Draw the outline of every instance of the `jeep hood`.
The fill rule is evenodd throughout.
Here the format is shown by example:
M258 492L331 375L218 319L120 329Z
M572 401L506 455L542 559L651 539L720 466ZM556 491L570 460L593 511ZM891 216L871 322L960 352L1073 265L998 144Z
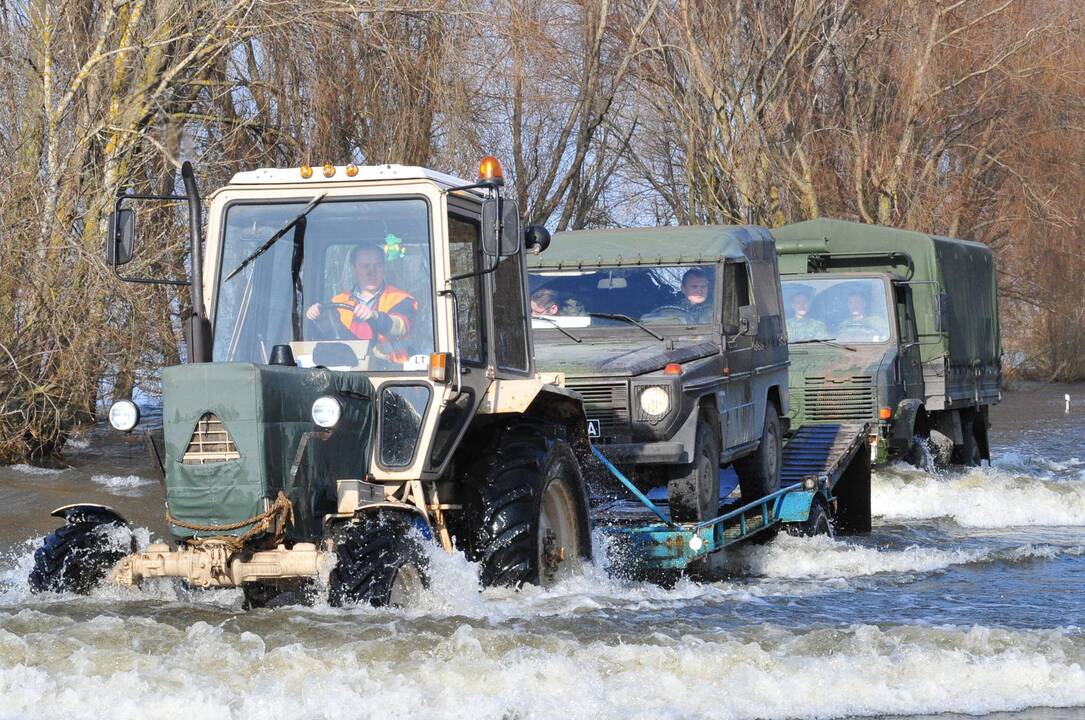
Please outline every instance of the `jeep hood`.
M535 345L536 367L543 372L562 372L568 377L633 376L661 370L670 362L684 363L720 353L720 347L713 343L702 343L678 347L671 350L665 350L662 343L653 340L645 342L585 342L576 344Z

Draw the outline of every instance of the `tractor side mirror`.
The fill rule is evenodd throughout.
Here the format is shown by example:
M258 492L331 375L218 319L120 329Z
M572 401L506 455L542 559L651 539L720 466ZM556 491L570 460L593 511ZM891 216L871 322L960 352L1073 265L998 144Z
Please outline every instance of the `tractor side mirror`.
M135 211L131 208L120 208L109 215L106 246L106 262L114 267L126 264L132 260L136 223Z
M482 208L482 240L483 252L492 257L505 257L517 254L520 250L521 236L521 227L518 209L515 201L505 198L491 198L484 201Z
M551 240L551 236L548 230L542 225L530 225L525 227L524 232L524 239L525 249L533 254L537 255L543 252L549 247Z
M754 336L758 334L760 321L756 306L752 305L748 305L739 307L739 334L746 336Z

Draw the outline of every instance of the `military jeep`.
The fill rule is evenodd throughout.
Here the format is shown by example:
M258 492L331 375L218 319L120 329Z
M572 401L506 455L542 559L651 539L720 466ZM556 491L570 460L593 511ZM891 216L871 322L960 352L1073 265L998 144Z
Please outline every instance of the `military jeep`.
M241 587L250 607L308 594L327 571L330 602L405 603L427 582L425 543L461 550L480 563L484 584L548 583L591 553L587 498L573 448L588 443L579 399L536 374L528 321L523 249L543 249L550 238L543 228L521 229L515 204L501 196L500 165L486 157L476 183L419 167L332 165L242 172L212 195L205 242L202 238L202 206L190 165L183 166L184 195L121 195L110 223L106 258L122 280L156 281L124 267L132 259L137 213L171 203L189 206L190 278L178 283L190 285L192 315L186 327L189 362L163 370L165 512L174 543L157 542L140 550L123 541L129 525L116 509L90 504L68 505L53 512L66 522L37 548L29 585L36 591L85 591L105 579L130 585L155 577L179 578L192 587ZM130 433L140 422L137 406L123 399L110 408L111 424Z
M743 500L753 501L780 488L782 419L788 411L787 377L788 355L775 248L770 232L758 227L702 226L558 232L546 252L529 258L529 274L537 364L542 369L560 374L565 387L582 395L590 434L606 458L645 486L666 484L671 517L679 521L701 521L717 516L720 505L720 468L732 464L738 476Z

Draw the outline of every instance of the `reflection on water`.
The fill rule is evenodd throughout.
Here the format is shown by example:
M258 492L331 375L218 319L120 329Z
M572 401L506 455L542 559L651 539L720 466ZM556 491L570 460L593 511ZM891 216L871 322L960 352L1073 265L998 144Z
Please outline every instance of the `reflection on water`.
M71 469L45 473L22 467L0 468L0 717L435 717L687 717L766 718L867 716L1067 720L1085 715L1085 454L1078 443L1085 426L1085 386L1010 393L994 415L995 468L934 476L899 466L878 473L873 483L876 528L868 538L779 538L768 546L738 549L729 559L727 579L702 585L684 579L672 590L612 579L595 566L551 589L477 591L477 569L461 556L432 555L433 587L416 607L401 611L296 607L242 613L238 591L192 592L164 580L139 589L101 588L91 597L30 596L25 584L33 538L54 526L49 509L78 499L111 504L145 529L140 541L164 536L161 488L140 444L122 442L98 429L70 452ZM1082 397L1081 408L1065 415L1063 393Z

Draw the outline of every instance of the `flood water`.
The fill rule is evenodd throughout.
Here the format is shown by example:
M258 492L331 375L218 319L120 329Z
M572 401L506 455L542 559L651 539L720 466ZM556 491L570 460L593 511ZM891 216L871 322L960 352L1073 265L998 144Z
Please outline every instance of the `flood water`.
M993 415L994 467L937 477L897 466L877 473L873 481L874 532L862 538L779 538L768 546L740 550L731 561L736 575L725 581L700 585L683 579L673 590L609 579L599 567L548 591L477 590L477 570L462 558L433 554L434 581L419 606L404 611L300 606L242 613L238 591L191 594L167 583L131 591L103 587L91 597L29 594L25 579L35 537L53 528L50 509L79 499L113 505L151 536L164 537L162 490L139 445L128 447L103 430L94 431L68 453L70 470L0 467L0 718L555 718L713 718L982 717L1003 720L1072 720L1085 713L1085 386L1043 386L1009 393ZM1066 415L1064 393L1073 396Z

